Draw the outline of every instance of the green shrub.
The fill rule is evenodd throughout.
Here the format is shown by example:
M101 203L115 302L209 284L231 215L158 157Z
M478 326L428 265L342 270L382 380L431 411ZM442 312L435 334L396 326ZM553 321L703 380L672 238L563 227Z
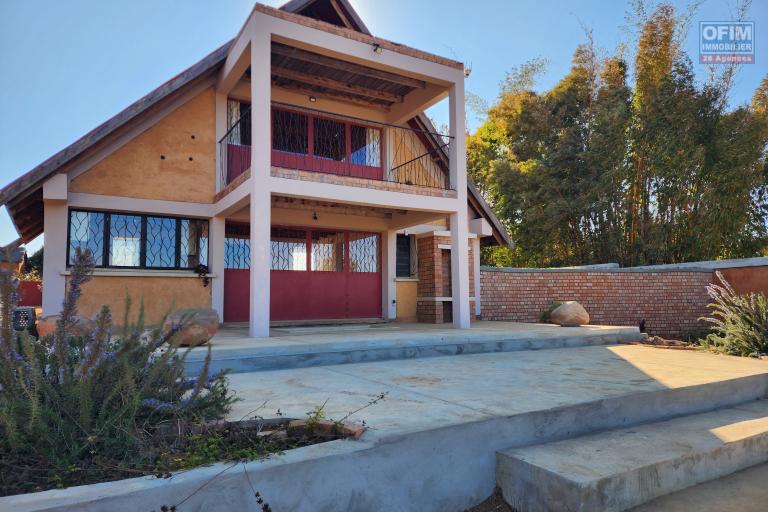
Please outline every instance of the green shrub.
M202 371L192 379L184 377L184 359L189 352L179 353L177 329L165 337L160 328L146 331L141 307L136 322L130 322L128 303L122 336L113 336L111 312L105 305L96 317L96 328L89 335L78 337L69 334L77 316L77 304L82 285L92 277L93 260L90 254L77 251L62 311L54 333L38 340L24 332L13 332L11 322L13 310L17 303L17 279L9 272L0 272L0 495L4 495L136 475L156 466L159 456L155 440L170 431L183 432L191 425L222 418L235 399L228 389L224 372L209 376L210 350Z
M707 291L713 302L709 305L713 310L712 316L701 318L712 325L712 332L701 340L701 345L712 350L732 355L756 357L766 355L768 351L768 300L765 295L761 293L737 294L719 271L715 273L722 286L714 283L707 286Z
M554 310L562 304L562 302L555 301L542 312L540 316L540 323L551 323L551 315Z

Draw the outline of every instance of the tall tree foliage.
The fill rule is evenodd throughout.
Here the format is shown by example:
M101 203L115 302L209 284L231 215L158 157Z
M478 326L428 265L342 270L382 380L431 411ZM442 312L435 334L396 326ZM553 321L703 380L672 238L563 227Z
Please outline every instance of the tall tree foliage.
M488 263L533 266L581 264L619 261L624 265L673 262L757 255L766 245L766 144L768 140L768 77L760 86L751 105L725 110L730 80L711 80L704 85L696 84L690 59L679 49L689 12L678 17L670 5L662 4L643 20L634 57L634 80L630 85L626 61L621 55L600 57L591 38L575 50L570 71L548 92L534 93L531 84L542 66L540 60L512 71L504 82L498 102L489 111L487 121L468 140L468 170L509 228L518 246L511 252L486 253Z

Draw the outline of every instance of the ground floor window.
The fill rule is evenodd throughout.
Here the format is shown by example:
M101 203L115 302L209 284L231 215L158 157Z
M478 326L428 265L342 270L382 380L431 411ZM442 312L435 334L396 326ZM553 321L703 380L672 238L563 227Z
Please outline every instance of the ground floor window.
M70 210L69 217L67 259L68 265L72 264L76 249L89 250L93 256L97 267L168 269L191 269L200 264L208 265L208 220L97 211Z
M413 235L398 234L396 240L396 276L404 278L414 277L417 273L416 237Z
M372 273L380 271L380 234L374 233L332 230L274 227L271 230L270 253L270 269L276 271L298 271ZM228 225L225 243L225 269L250 269L250 243L248 225Z

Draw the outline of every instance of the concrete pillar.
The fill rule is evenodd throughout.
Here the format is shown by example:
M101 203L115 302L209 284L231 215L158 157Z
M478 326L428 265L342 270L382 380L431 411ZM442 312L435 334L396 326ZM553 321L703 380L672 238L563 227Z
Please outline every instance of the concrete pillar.
M476 318L481 318L481 297L480 274L480 239L479 236L471 239L473 257L472 266L473 264L474 285L475 309L474 313Z
M216 275L211 284L211 307L218 313L220 322L224 322L224 311L225 249L225 219L222 215L209 219L209 270Z
M468 229L467 196L466 156L466 138L464 103L464 86L463 79L458 79L449 91L449 111L451 140L449 156L450 160L449 165L451 184L457 195L457 211L450 214L451 248L452 302L453 325L457 328L470 328L469 293Z
M382 292L382 301L383 317L388 320L395 320L397 315L396 310L396 251L397 233L394 229L386 232L382 233L382 277L383 281Z
M68 213L67 202L68 182L66 174L56 174L43 184L44 212L44 258L43 281L45 285L42 291L42 302L43 316L51 315L60 313L65 294L66 286L66 279L63 274L67 269L66 257L67 253Z
M250 195L250 242L251 248L249 334L255 337L269 337L270 305L270 244L271 228L270 159L271 152L270 119L271 100L270 63L270 32L254 28L251 38L251 118L252 128L251 175L252 189Z
M42 278L45 285L42 290L42 305L43 315L59 314L65 294L66 282L65 278L62 274L66 269L68 208L67 210L66 202L45 200L44 205L44 265Z

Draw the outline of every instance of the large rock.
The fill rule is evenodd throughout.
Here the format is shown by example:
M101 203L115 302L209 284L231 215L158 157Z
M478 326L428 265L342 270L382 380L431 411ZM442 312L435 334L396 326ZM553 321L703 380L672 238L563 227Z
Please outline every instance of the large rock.
M590 318L586 310L577 301L566 301L551 312L550 317L551 322L566 327L572 327L589 324Z
M73 324L69 330L69 335L74 336L85 336L93 332L96 327L96 321L80 316L76 316ZM56 328L56 324L59 318L59 315L48 315L37 320L36 327L39 337L43 337L54 333Z
M163 325L163 333L167 336L174 330L180 330L177 334L180 346L197 346L206 344L217 332L219 325L219 317L215 310L208 308L194 308L190 309L182 309L174 312L167 317Z

